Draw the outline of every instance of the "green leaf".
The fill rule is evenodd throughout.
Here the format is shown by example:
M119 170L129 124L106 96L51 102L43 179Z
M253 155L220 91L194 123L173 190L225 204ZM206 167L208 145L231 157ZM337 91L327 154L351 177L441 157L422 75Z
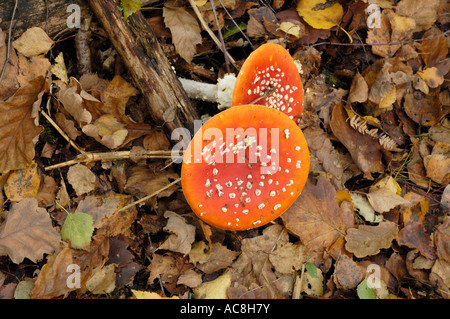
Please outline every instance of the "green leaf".
M61 236L64 241L70 242L71 248L78 249L88 249L94 229L93 224L93 218L88 214L80 212L76 212L74 213L69 213L61 229Z
M357 293L359 298L362 299L376 299L376 295L373 289L368 286L367 284L367 280L365 278L357 287Z
M316 278L317 276L317 270L316 266L312 263L311 262L307 262L305 266L306 270L311 277Z
M123 10L124 18L125 20L134 13L138 11L142 6L142 5L141 1L137 0L121 0L121 2Z

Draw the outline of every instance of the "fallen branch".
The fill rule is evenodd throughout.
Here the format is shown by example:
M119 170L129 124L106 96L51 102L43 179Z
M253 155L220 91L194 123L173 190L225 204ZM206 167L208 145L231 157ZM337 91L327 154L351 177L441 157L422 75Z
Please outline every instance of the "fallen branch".
M174 155L172 151L160 150L155 151L144 151L140 152L126 151L114 151L110 152L88 153L86 152L77 156L75 159L46 167L45 170L46 171L82 163L88 163L98 161L112 161L128 159L133 158L134 160L149 159L182 159L182 155Z

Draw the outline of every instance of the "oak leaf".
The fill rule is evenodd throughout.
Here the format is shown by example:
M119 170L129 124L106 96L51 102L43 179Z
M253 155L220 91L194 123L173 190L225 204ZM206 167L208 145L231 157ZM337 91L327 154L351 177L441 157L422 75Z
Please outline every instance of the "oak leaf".
M61 239L57 231L53 228L51 218L45 209L39 207L36 198L27 198L17 203L13 203L9 211L3 213L4 220L0 227L0 255L8 255L14 263L18 264L22 262L25 257L34 262L42 259L44 253L53 253L59 246Z
M183 8L171 8L163 7L163 14L165 25L170 29L172 36L172 40L175 46L177 53L185 60L189 63L191 62L196 52L196 45L201 43L202 41L201 31L196 19Z
M0 101L0 111L2 115L0 118L0 173L4 173L11 170L22 168L30 164L35 155L35 139L42 132L42 127L36 125L32 116L33 103L39 98L39 94L46 89L44 77L37 77L31 81L25 87L21 87L7 102Z
M384 221L375 226L361 225L357 228L348 229L345 238L346 242L345 247L349 252L353 253L356 257L361 258L378 254L381 249L390 248L393 239L396 238L398 232L398 228L395 223L388 221Z

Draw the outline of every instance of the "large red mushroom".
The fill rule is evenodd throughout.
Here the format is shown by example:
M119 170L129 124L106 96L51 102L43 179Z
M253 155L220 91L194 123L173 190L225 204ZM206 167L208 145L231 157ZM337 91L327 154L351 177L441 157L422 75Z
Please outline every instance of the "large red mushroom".
M182 166L181 177L182 188L187 201L197 216L204 221L219 228L230 230L244 230L261 226L280 216L296 199L305 185L309 169L309 151L303 134L297 125L285 114L274 109L259 105L243 105L230 108L216 115L206 122L193 138L185 153Z
M232 106L248 104L256 104L268 106L283 112L298 123L303 112L303 88L298 70L289 52L280 45L268 43L262 45L257 49L251 53L244 63L237 77L234 88L232 100Z

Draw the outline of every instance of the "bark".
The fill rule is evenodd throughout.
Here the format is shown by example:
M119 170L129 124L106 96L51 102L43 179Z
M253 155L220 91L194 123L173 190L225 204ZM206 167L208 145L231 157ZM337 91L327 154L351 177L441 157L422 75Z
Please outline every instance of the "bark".
M173 130L177 128L186 128L193 132L194 121L198 116L181 85L174 73L162 49L157 40L153 31L140 12L134 14L125 22L121 13L117 8L117 4L112 0L89 0L91 7L97 18L101 23L113 45L122 58L136 86L144 96L153 121L158 125L164 125L165 132L169 139Z
M14 20L15 25L14 30L14 38L18 37L30 27L39 27L47 31L51 38L60 32L66 29L76 31L76 28L67 28L67 19L72 13L71 11L67 12L67 7L71 4L77 4L80 8L80 20L82 21L92 15L88 4L86 0L75 0L71 1L63 0L42 0L38 1L34 0L19 0ZM15 2L14 0L0 0L0 28L8 31ZM48 15L47 12L47 5L48 7Z

